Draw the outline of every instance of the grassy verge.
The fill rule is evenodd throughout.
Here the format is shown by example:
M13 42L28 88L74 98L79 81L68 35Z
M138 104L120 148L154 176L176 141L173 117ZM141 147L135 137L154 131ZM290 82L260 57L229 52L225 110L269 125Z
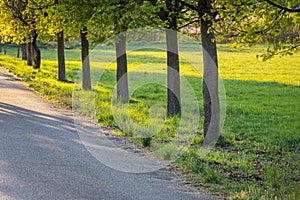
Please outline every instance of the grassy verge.
M233 198L240 199L300 199L300 168L299 134L300 102L299 53L291 57L275 58L270 61L264 62L256 59L256 55L263 51L262 46L254 49L233 50L225 46L219 46L220 74L223 78L226 92L226 99L227 113L222 135L216 146L206 157L200 158L200 146L203 139L201 129L203 118L199 119L199 128L190 148L185 151L175 162L180 167L192 174L191 183L209 187L213 192L226 194ZM0 56L0 65L7 68L12 72L22 78L29 86L49 98L71 107L74 84L70 83L62 83L57 81L57 64L55 60L56 50L51 49L42 51L43 59L41 70L36 71L27 66L25 62L8 56ZM146 127L151 123L151 113L150 109L154 104L166 109L166 88L158 84L150 83L137 88L132 95L129 107L130 116L134 122L131 128L123 130L124 134L130 137L137 131L142 131L135 126ZM117 127L112 108L112 96L115 84L115 64L107 61L102 61L101 65L106 66L100 80L94 88L96 113L92 110L87 109L85 114L93 115L98 122L111 127ZM149 74L161 80L165 78L165 53L154 49L147 49L136 51L131 51L128 56L130 77L135 81L134 77L145 77ZM143 145L150 149L171 140L178 130L180 119L179 117L168 118L156 135L150 139L145 138L140 140ZM182 59L181 74L191 85L198 98L200 113L202 113L201 98L201 74L184 59L196 52L185 52ZM67 50L67 79L71 82L75 81L80 66L78 49ZM168 157L172 147L168 146L160 151L163 156ZM13 48L9 52L14 52Z

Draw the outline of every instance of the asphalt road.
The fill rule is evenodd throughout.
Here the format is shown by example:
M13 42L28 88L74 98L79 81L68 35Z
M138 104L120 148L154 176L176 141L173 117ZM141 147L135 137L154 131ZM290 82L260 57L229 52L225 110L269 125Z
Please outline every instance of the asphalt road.
M19 80L8 74L5 70L0 68L0 200L22 199L26 200L79 199L97 199L114 200L151 199L155 200L164 199L174 200L179 199L185 200L194 199L217 199L217 197L208 195L203 192L197 192L182 183L178 177L162 166L140 173L135 173L119 170L104 162L110 159L115 160L122 160L117 157L123 154L114 152L113 148L105 148L105 152L97 154L103 150L103 146L93 142L90 149L87 144L88 139L82 140L83 135L78 133L78 127L75 126L73 117L65 111L59 109L41 99L37 94L25 88ZM145 162L148 167L153 161L153 166L159 166L153 159L138 159L139 166ZM125 155L128 160L121 161L134 170L135 159ZM104 135L105 129L94 124L98 133ZM133 150L132 152L127 154L137 154ZM84 130L88 134L90 129ZM106 156L102 163L101 158Z

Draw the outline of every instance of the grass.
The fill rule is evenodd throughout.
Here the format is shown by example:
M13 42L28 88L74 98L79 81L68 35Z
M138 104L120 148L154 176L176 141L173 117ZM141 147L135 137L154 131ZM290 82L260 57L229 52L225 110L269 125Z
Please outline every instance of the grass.
M101 74L101 78L94 76L94 91L88 92L77 91L73 94L80 96L79 101L86 102L92 102L93 106L89 104L81 104L79 111L91 116L100 123L113 128L122 130L123 134L139 142L146 147L156 152L159 156L171 159L176 157L175 164L189 173L193 174L191 182L195 185L208 186L212 192L224 193L234 199L300 199L300 168L299 134L300 126L300 102L299 53L289 57L275 58L266 62L256 59L256 55L263 52L263 46L239 50L230 48L224 44L219 46L219 61L220 75L223 79L226 95L226 118L221 137L218 141L215 148L204 157L200 156L202 152L200 146L203 140L202 129L203 117L193 117L192 113L198 108L200 113L203 113L201 103L202 74L201 69L201 54L196 52L193 44L182 44L181 62L182 92L183 103L190 109L186 116L177 116L165 119L164 115L166 107L166 70L165 65L166 53L153 47L133 46L128 54L129 68L129 84L132 94L129 105L121 105L113 99L115 83L115 63L111 62L115 58L112 49L104 50L104 46L94 51L91 57L94 74ZM57 75L56 51L52 49L42 49L43 59L41 69L37 71L27 66L25 62L9 56L0 56L0 65L5 67L23 79L29 86L50 98L70 107L72 106L72 94L75 84L58 82ZM80 51L76 49L68 49L66 53L67 67L67 79L76 82L77 74L80 68ZM168 141L173 141L178 132L194 132L193 138L188 141L191 145L178 155L173 152L178 147ZM15 56L16 49L8 47L8 54ZM192 90L197 97L197 102L193 101L193 95L188 96ZM156 48L164 49L162 44L155 44ZM186 140L188 135L183 134Z

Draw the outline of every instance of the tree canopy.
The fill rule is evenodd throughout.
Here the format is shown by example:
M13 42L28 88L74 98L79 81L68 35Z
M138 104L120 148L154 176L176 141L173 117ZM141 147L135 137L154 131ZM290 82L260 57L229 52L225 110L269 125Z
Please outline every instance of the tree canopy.
M268 0L262 0L258 1L254 0L245 0L237 1L233 0L227 1L216 1L214 5L213 3L216 21L212 27L218 37L222 39L226 39L232 43L232 47L249 46L259 43L268 43L269 47L267 51L263 56L265 60L277 54L282 55L291 54L300 47L300 41L299 22L300 24L299 3L297 0L286 1L278 0L274 1Z
M135 0L125 1L104 1L84 0L80 1L72 0L25 0L0 0L0 15L1 19L0 28L0 36L2 42L24 43L29 41L33 30L35 30L39 39L43 39L48 36L54 35L63 30L66 36L72 36L79 37L79 33L84 26L88 27L88 38L96 42L102 41L110 36L127 29L146 26L164 26L162 22L158 22L158 18L163 18L170 19L176 15L178 16L178 28L199 22L198 14L202 11L204 1L190 0L180 0L160 1L156 0L142 1ZM290 54L294 51L299 49L300 38L299 29L300 19L299 2L296 0L285 1L285 0L243 0L239 1L233 0L221 0L219 1L211 1L213 7L212 12L214 20L211 28L215 33L217 41L226 41L231 43L233 47L250 46L260 42L268 43L270 47L266 53L264 58L269 58L277 54L283 55ZM175 9L167 5L175 5ZM209 17L205 15L202 17ZM198 27L199 25L193 24Z

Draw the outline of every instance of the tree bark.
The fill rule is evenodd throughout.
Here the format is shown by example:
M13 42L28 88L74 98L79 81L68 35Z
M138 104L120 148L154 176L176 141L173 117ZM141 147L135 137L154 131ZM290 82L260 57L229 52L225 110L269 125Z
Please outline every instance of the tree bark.
M7 44L5 42L3 46L4 46L4 55L8 54L7 53Z
M89 52L89 43L87 39L87 30L85 27L81 32L80 30L81 41L82 51L81 49L82 65L82 89L85 90L91 90L91 80L90 69Z
M128 101L129 103L128 84L127 65L126 45L126 35L122 33L118 35L116 43L116 50L117 68L117 72L116 76L117 80L117 98L123 102L127 103Z
M33 65L32 60L33 62L33 52L32 43L30 42L28 42L27 47L27 65L32 66Z
M27 56L26 45L24 42L22 45L21 43L22 55L22 60L27 60Z
M39 48L36 43L38 35L35 29L34 31L33 29L32 34L32 40L31 44L32 42L33 58L33 68L36 69L40 69L41 59L41 53Z
M178 45L177 32L174 30L168 29L166 30L167 50L167 75L168 93L168 97L167 114L170 115L180 114L181 113L181 109L180 88L180 79L179 66Z
M19 44L17 47L17 58L20 58L20 50L21 46Z
M209 19L205 19L201 18L201 31L203 54L204 73L203 80L203 96L204 118L204 135L205 137L204 144L208 145L212 142L219 138L220 134L220 109L218 91L218 66L217 49L214 34L213 32L208 32L211 26L211 22ZM210 6L210 1L206 1L208 6L206 9L208 13Z
M62 31L57 34L57 38L58 58L58 80L60 81L64 81L66 80L65 73L65 64L64 47L64 35L63 31Z
M167 21L166 37L167 45L167 81L168 87L167 94L168 98L167 103L167 115L170 116L178 114L181 114L181 109L180 86L180 78L179 67L178 44L177 34L178 26L178 15L180 11L179 4L178 0L173 1L171 0L165 0L166 10L161 10L159 16L163 21Z

